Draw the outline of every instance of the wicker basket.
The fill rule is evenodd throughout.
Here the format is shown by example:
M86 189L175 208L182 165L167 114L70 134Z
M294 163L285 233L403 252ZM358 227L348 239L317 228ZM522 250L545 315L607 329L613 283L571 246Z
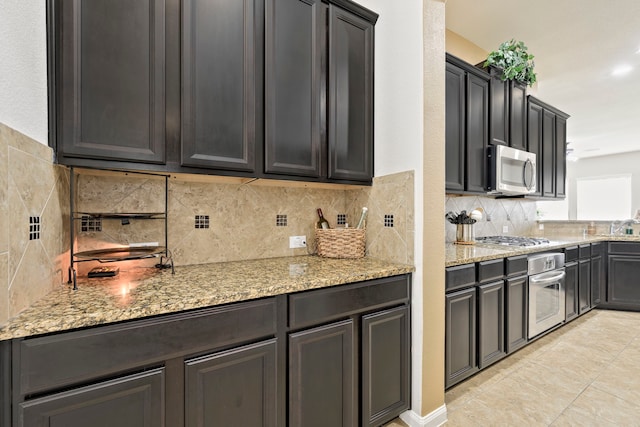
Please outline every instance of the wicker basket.
M317 252L319 256L331 258L361 258L365 256L365 238L366 230L354 228L336 228L334 229L315 229L316 235Z

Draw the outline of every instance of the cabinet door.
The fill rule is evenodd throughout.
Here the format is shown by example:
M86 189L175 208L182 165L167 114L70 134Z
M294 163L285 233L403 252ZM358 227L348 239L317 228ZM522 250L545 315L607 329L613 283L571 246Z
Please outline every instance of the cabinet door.
M556 198L562 198L566 197L566 151L567 147L566 142L566 133L567 119L560 116L556 116L555 130L556 134L556 161L555 165L556 167L555 171L556 175L555 179L556 187Z
M125 0L116 0L107 2L60 1L60 22L58 67L58 149L60 157L75 157L155 163L164 163L165 157L165 2L161 0L143 0L132 2Z
M362 320L362 397L362 426L378 426L392 420L409 407L410 382L409 377L410 351L409 316L409 309L406 305L385 311L364 316Z
M332 179L340 179L367 182L371 181L373 174L373 66L374 28L373 24L351 13L330 4L329 9L329 89L328 93L329 117L328 129L329 145L328 177Z
M488 129L489 119L488 115L489 101L489 81L468 73L467 80L466 114L467 120L466 145L465 156L466 160L465 187L466 191L485 193L487 186L487 155L486 150L488 142Z
M552 112L545 109L543 112L542 137L542 195L546 197L555 197L555 183L556 179L555 166L556 147L555 146L555 114Z
M528 104L527 119L527 131L528 151L532 153L536 154L536 177L537 175L536 192L532 194L538 196L542 194L542 150L541 146L542 142L542 124L543 108L535 103L529 102Z
M478 371L478 367L476 351L476 287L445 295L446 308L445 361L445 387L448 388L470 376Z
M9 427L11 424L11 380L10 382L12 365L11 360L11 340L0 341L0 378L4 378L0 383L0 427Z
M504 301L504 281L500 281L478 286L478 360L479 368L482 369L487 366L502 358L506 355L505 346L504 323L505 316Z
M262 91L263 75L262 42L263 32L262 28L263 0L212 1L202 0L185 0L182 5L182 123L181 165L186 166L251 172L255 170L255 147L262 144Z
M93 426L98 427L138 427L143 426L148 427L164 425L164 369L155 369L150 371L88 386L24 402L19 404L18 425L22 427L48 427L52 426L79 427Z
M506 316L505 314L506 323L505 327L506 331L506 352L510 353L524 346L527 342L528 299L527 288L527 275L506 280Z
M446 123L445 140L446 147L445 158L446 162L445 169L446 191L463 191L465 180L465 165L466 109L465 70L447 62L446 67Z
M608 259L607 302L635 309L640 308L640 286L638 286L638 278L640 275L640 257L634 256L610 255Z
M321 176L322 154L321 146L326 143L324 130L326 121L324 113L324 95L326 78L325 65L326 5L317 0L266 0L266 55L265 59L266 73L265 89L266 93L265 172L316 177Z
M591 308L591 259L581 260L579 262L578 280L579 284L578 300L579 298L579 314L583 314Z
M490 133L489 142L494 145L498 144L509 145L509 82L501 80L502 70L491 68L490 71L491 75L490 86L490 124L489 131Z
M289 425L310 427L341 426L346 427L355 425L358 414L356 403L357 389L355 385L354 327L353 320L349 320L291 334L289 338Z
M578 270L578 264L576 261L565 264L565 270L566 274L565 279L565 320L568 321L573 319L578 316L579 308L578 294L579 296L578 282L579 277Z
M604 282L604 265L603 258L600 256L591 259L591 307L595 307L601 303L601 290L603 286Z
M512 81L511 80L509 84L510 96L510 107L509 111L510 115L510 125L509 123L510 137L509 142L511 147L522 150L527 150L526 129L526 116L527 112L526 99L526 85Z
M185 427L205 426L277 426L276 413L276 339L190 360L185 363Z

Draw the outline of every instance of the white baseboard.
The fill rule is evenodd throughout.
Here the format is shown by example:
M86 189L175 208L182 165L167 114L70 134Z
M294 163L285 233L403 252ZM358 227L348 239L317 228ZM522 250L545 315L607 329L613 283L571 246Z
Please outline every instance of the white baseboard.
M400 415L400 418L407 424L411 427L438 427L443 425L447 420L447 414L446 405L443 405L437 409L429 414L423 417L414 412L410 410L405 412Z

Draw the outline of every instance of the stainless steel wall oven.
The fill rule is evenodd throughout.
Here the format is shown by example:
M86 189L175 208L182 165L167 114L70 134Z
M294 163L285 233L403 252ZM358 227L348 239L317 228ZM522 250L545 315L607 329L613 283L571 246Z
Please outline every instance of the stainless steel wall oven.
M528 338L530 339L565 321L565 280L564 253L546 253L533 255L528 258L529 287Z

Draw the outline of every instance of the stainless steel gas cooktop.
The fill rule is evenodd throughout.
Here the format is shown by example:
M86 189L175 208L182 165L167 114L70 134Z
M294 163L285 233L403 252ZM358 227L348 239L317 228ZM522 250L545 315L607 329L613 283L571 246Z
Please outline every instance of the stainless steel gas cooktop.
M521 237L515 236L503 236L496 236L476 237L476 241L479 243L492 244L498 245L513 246L536 246L550 243L549 240L544 238Z

